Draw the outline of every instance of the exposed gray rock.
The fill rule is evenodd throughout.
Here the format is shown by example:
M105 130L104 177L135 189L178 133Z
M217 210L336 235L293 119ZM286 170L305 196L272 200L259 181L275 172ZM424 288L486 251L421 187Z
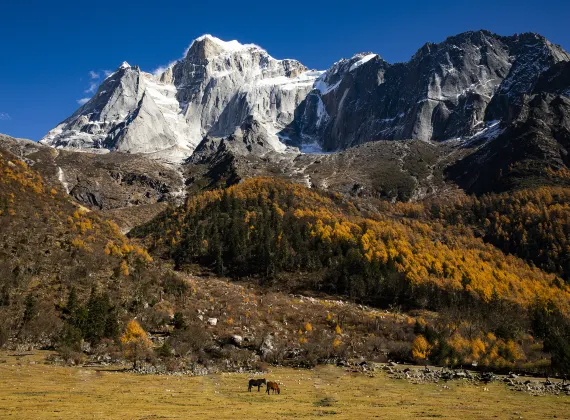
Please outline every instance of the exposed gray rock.
M508 191L531 183L547 185L554 182L548 170L556 171L570 166L570 97L548 93L538 93L524 97L516 118L494 139L484 144L476 151L450 166L447 172L449 177L456 181L465 190L476 193ZM564 178L560 178L557 182L564 183Z
M293 123L282 134L293 139L294 144L316 141L325 150L341 150L370 140L393 139L443 140L470 137L484 128L486 122L493 120L509 120L512 106L520 103L522 94L531 92L542 74L557 63L569 61L570 57L566 51L536 34L526 34L504 37L485 31L465 33L451 37L439 44L426 43L407 63L389 64L378 55L362 54L335 63L315 84L315 89L298 108Z
M260 346L260 351L261 355L265 356L271 353L275 350L275 347L272 334L267 334L262 341L262 342Z
M236 347L240 347L243 343L244 340L242 336L238 335L233 335L231 336L232 344L236 346Z

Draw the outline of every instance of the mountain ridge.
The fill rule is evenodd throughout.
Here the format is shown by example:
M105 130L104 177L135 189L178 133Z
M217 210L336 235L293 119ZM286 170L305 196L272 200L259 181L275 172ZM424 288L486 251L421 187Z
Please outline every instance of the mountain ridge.
M558 64L570 61L570 54L535 32L502 37L484 29L451 36L440 43L426 43L406 62L390 64L375 53L358 53L348 59L341 59L325 71L308 70L300 61L289 59L277 60L256 44L241 44L237 41L223 41L211 35L203 35L192 42L182 57L154 75L124 63L104 81L94 97L44 137L40 142L56 147L150 153L179 162L190 156L204 136L227 137L249 117L258 119L270 134L270 145L277 151L285 151L286 145L297 146L304 150L342 150L360 143L376 140L412 139L431 141L472 137L497 120L507 124L516 117L521 95L533 92L542 75ZM566 94L563 85L559 93ZM564 73L565 66L558 67Z

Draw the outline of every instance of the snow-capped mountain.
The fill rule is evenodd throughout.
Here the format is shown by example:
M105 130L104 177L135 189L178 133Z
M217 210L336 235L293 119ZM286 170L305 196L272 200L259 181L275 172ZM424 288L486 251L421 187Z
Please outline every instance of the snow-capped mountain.
M276 60L260 47L252 44L243 45L236 41L225 42L210 35L205 35L192 42L184 57L156 75L143 72L137 67L124 63L102 83L94 97L44 137L41 142L51 146L58 147L141 153L160 153L175 158L188 157L205 135L220 136L231 135L250 115L258 120L270 134L270 145L278 151L286 149L276 134L292 121L295 110L311 89L314 82L323 72L310 71L296 60Z
M526 34L505 37L478 30L451 37L439 44L426 43L407 63L390 64L375 54L359 54L349 59L343 59L336 63L316 81L315 88L298 109L294 121L284 133L300 142L316 141L326 150L341 150L370 140L395 139L444 140L469 137L485 129L491 121L509 121L514 115L513 106L521 105L521 95L531 93L541 75L557 63L569 61L570 55L560 47L552 44L540 35Z
M484 30L452 36L439 44L426 43L407 63L390 64L374 53L362 53L339 61L326 71L310 71L298 61L274 59L260 47L235 41L226 42L207 34L193 41L183 57L157 74L146 73L125 63L105 80L94 97L71 116L46 135L42 143L56 147L157 154L175 159L188 157L201 141L231 136L240 127L256 127L267 134L263 150L285 151L286 144L310 150L342 150L355 145L374 140L416 139L426 141L439 141L499 133L517 116L525 94L531 94L545 74L557 79L560 93L567 92L565 63L570 61L569 53L539 35L530 33L505 37Z

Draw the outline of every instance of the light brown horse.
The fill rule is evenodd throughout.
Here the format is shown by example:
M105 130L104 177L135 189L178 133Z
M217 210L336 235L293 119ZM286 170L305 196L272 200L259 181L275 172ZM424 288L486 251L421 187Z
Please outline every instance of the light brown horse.
M270 390L272 390L274 394L276 394L274 393L280 394L280 390L279 386L277 382L273 382L269 381L268 383L267 381L267 391L266 389L267 394L270 394Z

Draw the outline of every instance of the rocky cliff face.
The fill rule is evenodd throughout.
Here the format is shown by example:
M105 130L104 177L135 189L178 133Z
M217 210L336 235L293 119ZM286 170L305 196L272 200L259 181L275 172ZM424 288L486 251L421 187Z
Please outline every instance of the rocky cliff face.
M162 81L173 83L178 89L177 97L180 102L186 104L185 115L193 131L193 138L200 140L205 134L220 137L229 135L244 122L247 117L252 115L265 126L268 132L273 135L282 128L292 121L295 110L311 89L315 80L322 73L308 71L302 64L293 60L275 60L262 49L254 45L242 45L234 41L224 42L210 36L205 36L193 41L184 59L176 63L161 76ZM277 149L284 149L283 145L273 136L273 146Z
M295 110L311 89L320 72L311 72L295 60L276 60L258 46L240 44L236 41L225 42L208 35L194 40L183 58L158 75L152 75L125 63L105 80L94 97L70 117L45 136L41 142L50 146L136 153L160 153L176 160L188 156L205 135L224 136L231 134L252 114L269 131L272 148L282 151L285 147L275 135L292 121Z
M535 33L503 37L484 31L465 33L449 38L440 44L426 43L407 63L389 64L376 54L359 54L348 60L344 59L332 66L315 84L315 88L298 109L294 120L285 133L297 143L316 142L326 150L341 150L370 140L393 139L443 140L470 137L483 130L494 120L510 121L513 117L513 105L520 105L523 94L532 92L540 76L556 64L570 60L568 53Z
M177 145L186 146L183 140L175 135L172 124L166 121L168 106L160 102L160 95L152 95L150 88L154 85L150 76L142 73L138 67L132 67L124 62L115 72L106 78L93 98L67 119L50 132L40 142L55 147L62 147L105 152L111 150L136 153L148 153L166 149ZM164 99L169 98L164 94Z
M513 117L499 130L495 130L495 135L486 141L480 142L475 138L475 151L450 166L447 171L448 176L469 192L480 193L491 191L500 192L527 186L546 185L570 185L568 174L570 163L570 61L561 61L541 73L528 94L521 94L511 104L507 113Z
M559 81L561 90L568 84L554 73L562 73L570 57L562 48L535 34L526 34L504 37L480 30L454 36L439 44L426 43L407 63L390 64L374 53L364 53L336 62L327 72L311 71L295 60L276 60L258 46L223 41L209 35L196 39L182 58L157 75L151 75L125 63L104 81L96 95L74 114L49 133L41 142L56 147L87 148L104 151L111 150L135 153L155 153L177 160L189 156L204 136L222 138L230 135L251 116L263 126L269 135L269 144L277 151L284 151L286 143L314 150L341 150L372 140L414 139L428 141L473 137L498 121L507 123L515 119L524 94L531 94L544 73Z
M450 166L447 172L448 176L459 184L466 191L475 193L500 192L526 187L542 185L570 185L568 170L570 166L570 97L543 92L524 97L517 118L495 138L483 144L473 153Z

